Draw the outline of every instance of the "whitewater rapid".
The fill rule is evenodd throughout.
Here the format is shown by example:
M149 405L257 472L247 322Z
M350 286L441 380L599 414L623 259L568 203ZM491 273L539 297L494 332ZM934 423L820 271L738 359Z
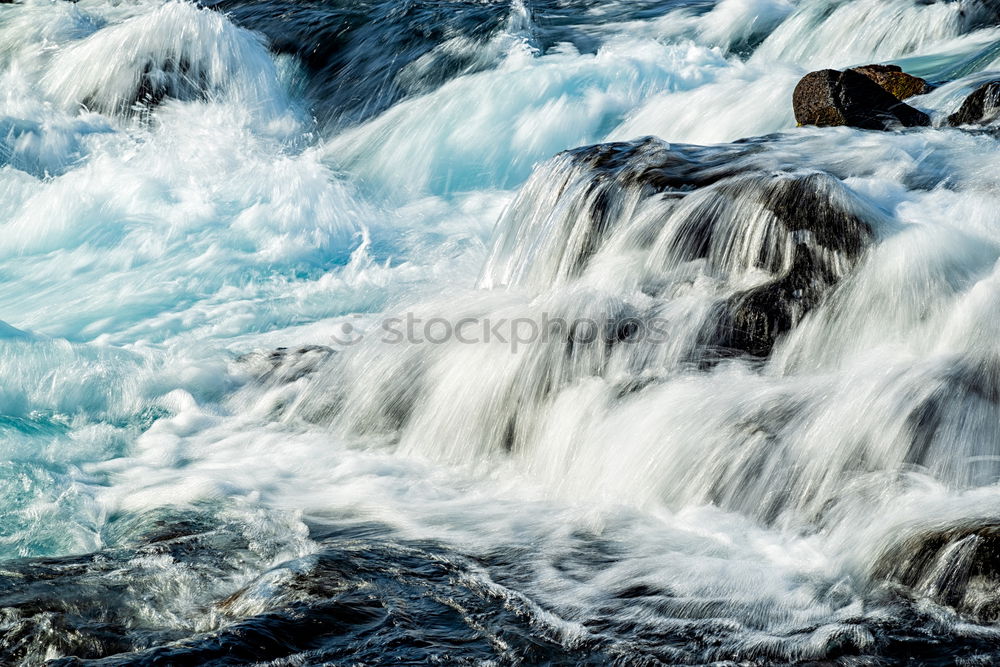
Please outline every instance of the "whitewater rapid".
M787 663L808 660L996 657L996 618L960 612L940 571L902 593L885 570L894 548L932 532L995 522L1000 510L1000 329L1000 145L995 130L943 127L967 95L1000 70L1000 18L986 0L721 0L717 2L499 2L314 4L229 0L214 3L27 0L0 6L0 508L0 663L104 664L103 657L206 665L223 659L317 665L324 661L603 664ZM870 63L893 62L937 87L907 102L931 115L934 127L891 133L795 127L790 94L803 73ZM807 251L827 282L775 341L751 355L726 353L712 326L721 307L796 266ZM582 343L566 337L433 342L386 337L386 322L442 322L587 321L607 328ZM854 225L851 238L795 227L767 199L801 191L834 219ZM655 322L661 337L628 340ZM621 141L606 155L581 147Z

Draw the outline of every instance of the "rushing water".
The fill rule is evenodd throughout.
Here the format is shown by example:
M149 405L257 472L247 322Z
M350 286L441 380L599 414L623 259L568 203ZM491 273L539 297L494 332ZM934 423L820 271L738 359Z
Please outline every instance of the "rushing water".
M1000 651L1000 133L941 127L970 91L1000 72L1000 6L989 0L219 0L199 5L171 0L29 0L0 7L0 664L559 664L995 664ZM794 127L790 92L807 70L891 61L938 86L909 103L931 114L935 127L896 132Z

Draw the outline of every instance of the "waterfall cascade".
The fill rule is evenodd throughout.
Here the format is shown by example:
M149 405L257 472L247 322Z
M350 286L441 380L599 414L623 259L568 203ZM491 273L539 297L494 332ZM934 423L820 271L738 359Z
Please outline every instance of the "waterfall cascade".
M708 664L996 663L1000 603L1000 353L1000 142L996 123L952 128L947 122L973 90L1000 78L1000 20L993 0L354 1L216 0L207 3L27 0L0 4L0 513L0 662L15 664ZM886 132L794 126L791 91L809 70L892 62L934 86L906 102L929 117L931 126Z

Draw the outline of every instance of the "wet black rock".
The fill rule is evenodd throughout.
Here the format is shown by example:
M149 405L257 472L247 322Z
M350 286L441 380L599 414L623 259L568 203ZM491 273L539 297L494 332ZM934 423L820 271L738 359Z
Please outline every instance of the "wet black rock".
M585 242L572 246L560 245L560 252L566 253L562 263L569 275L577 275L582 271L623 215L622 205L634 195L677 200L696 190L756 169L753 159L760 151L760 146L748 143L709 147L669 144L652 136L633 141L605 143L573 149L556 156L556 164L546 176L556 182L561 178L568 184L581 181L587 183L585 188L564 188L559 197L578 197L582 204L578 215L572 216L571 223L584 228L579 236ZM511 210L517 211L517 201Z
M710 147L670 144L654 137L646 137L635 141L606 143L582 147L562 152L537 169L498 221L499 234L494 245L495 258L504 257L502 262L491 257L480 280L480 286L491 288L535 283L541 285L580 275L614 230L629 217L628 211L639 201L655 200L664 211L691 192L746 172L760 169L754 157L762 151L761 146L750 142ZM532 221L553 214L552 203L555 199L561 203L555 210L560 219L552 228L535 225Z
M759 147L750 143L711 147L669 144L655 137L646 137L635 141L625 142L612 142L573 149L566 152L575 166L595 171L595 187L612 182L621 189L640 186L651 192L679 191L686 192L695 188L707 186L751 168L747 158L759 152Z
M880 555L873 570L874 582L889 582L903 587L905 592L912 597L930 599L937 603L951 607L965 617L976 622L993 623L1000 620L1000 521L969 521L953 525L926 530L910 536L890 546Z
M737 355L766 358L779 338L795 327L810 310L814 309L857 263L875 238L869 219L876 215L836 178L826 173L794 174L757 172L734 161L723 161L710 166L703 162L700 169L684 165L675 154L665 172L648 165L640 172L650 189L682 188L677 167L688 185L710 186L712 195L691 212L675 251L687 260L710 259L711 248L731 242L734 231L728 224L738 225L735 235L764 234L759 255L749 259L754 268L772 275L773 279L756 287L738 292L718 304L707 320L697 344L701 362ZM764 230L750 228L754 214L769 220ZM720 215L720 202L730 209L731 219Z
M817 306L828 292L858 260L865 248L874 241L872 226L858 214L847 190L836 179L826 174L811 174L802 176L765 176L722 184L718 189L721 197L750 199L769 212L790 238L798 239L791 250L791 258L776 256L758 258L757 267L776 275L775 279L757 287L735 294L717 306L702 337L702 343L722 355L741 353L759 357L768 356L778 338L792 329L806 313Z
M204 99L211 88L207 74L202 68L196 67L187 59L166 58L161 62L149 62L145 64L137 87L121 111L126 114L136 107L152 108L162 103L165 99L192 100Z
M79 101L82 107L92 111L128 117L142 117L168 99L185 101L204 100L209 96L215 87L210 80L210 73L203 65L183 57L163 57L165 58L134 62L137 73L134 85L114 91L100 85L82 92Z
M959 110L948 118L948 124L955 127L964 125L983 124L989 123L1000 115L1000 80L995 80L982 85L966 98Z
M770 275L771 279L720 300L694 344L693 361L713 363L716 359L735 356L767 357L778 338L796 326L854 266L874 239L872 222L879 213L856 197L838 178L824 172L803 173L767 155L765 139L708 147L669 144L652 137L636 141L603 144L566 151L537 173L549 180L529 185L508 213L516 223L504 227L506 234L517 240L536 231L522 224L548 212L533 206L551 207L552 199L535 197L535 189L553 188L569 213L558 229L571 242L552 243L551 256L542 262L533 254L515 258L526 265L511 271L511 261L500 265L505 273L488 276L490 285L507 284L527 276L541 284L556 277L535 269L557 266L566 278L581 275L612 234L633 219L635 207L642 207L646 227L630 229L630 241L640 246L663 242L663 262L704 262L706 272L724 284L734 277L738 285L748 273ZM669 278L659 283L655 276L644 276L642 288L650 296L671 288ZM634 330L624 327L605 335L609 348L633 339ZM748 243L757 248L734 260ZM572 341L569 352L579 349L579 341ZM635 322L643 322L643 314L633 314ZM615 314L608 321L625 322ZM660 239L665 224L671 231ZM514 245L502 237L501 244Z
M793 104L796 121L801 125L814 125L823 127L844 126L874 130L889 130L905 127L928 126L931 119L924 113L902 102L867 76L856 71L850 70L843 72L828 69L809 73L798 83L793 94Z
M711 320L712 335L709 339L716 351L734 351L758 357L768 357L779 336L791 330L806 313L817 305L823 292L834 283L819 272L811 252L806 245L796 246L794 264L787 274L773 282L735 295L718 306Z

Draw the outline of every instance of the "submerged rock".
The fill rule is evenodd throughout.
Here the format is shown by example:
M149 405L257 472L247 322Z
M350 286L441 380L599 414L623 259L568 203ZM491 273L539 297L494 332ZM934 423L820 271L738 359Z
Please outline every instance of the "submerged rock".
M966 98L959 110L948 118L948 124L952 126L979 124L985 124L995 119L1000 113L1000 80L995 80L982 85Z
M311 374L337 352L331 348L320 345L307 345L293 350L284 347L280 347L268 353L259 352L249 353L238 358L237 362L247 367L258 382L277 385L291 383Z
M859 73L870 79L899 100L904 100L910 97L930 92L932 88L926 80L903 72L899 66L893 65L870 64L862 67L852 68L852 71Z
M107 113L129 116L158 106L168 99L187 101L206 99L212 87L207 72L199 70L189 59L168 57L160 61L151 60L137 68L142 70L134 79L133 85L119 89L117 98L109 103L107 99L107 90L95 89L86 94L80 102L83 107Z
M777 280L732 296L717 307L711 320L707 342L718 351L732 351L763 358L769 355L778 338L792 329L804 315L818 304L823 293L836 282L821 271L808 247L800 243L795 250L794 263L787 273Z
M1000 620L1000 522L985 521L971 522L921 532L892 545L883 552L876 563L873 573L876 580L887 581L903 586L911 595L930 599L937 603L951 607L965 617L978 622L995 622Z
M510 286L544 289L550 284L575 280L626 247L642 258L632 278L648 296L669 301L694 271L720 287L716 302L707 303L708 317L687 329L693 361L710 363L731 356L767 357L779 337L795 327L856 264L874 239L873 224L880 214L852 193L838 178L824 172L792 172L760 159L760 145L751 141L709 148L668 144L652 137L633 142L603 144L566 151L538 169L499 220L499 233L479 286L487 288ZM591 318L611 322L643 321L641 307L627 317L609 302L608 311L588 314ZM634 329L623 325L598 336L610 347L636 340ZM581 342L573 339L568 348L578 358Z
M803 176L762 176L745 183L725 184L719 188L721 196L748 199L769 213L787 236L795 240L790 257L759 258L756 266L777 276L774 280L732 296L717 306L702 337L704 343L722 353L735 352L760 357L768 356L778 338L792 329L808 311L817 306L825 295L858 260L865 248L874 241L871 225L859 216L845 188L836 179L826 174L810 174Z
M832 126L845 126L875 130L890 130L899 127L913 127L930 125L930 119L926 114L902 102L894 95L876 83L868 75L852 70L841 72L829 69L807 74L797 85L793 94L793 104L796 121L801 125Z
M961 441L964 447L984 439L988 448L994 440L992 429L987 425L995 422L1000 409L1000 354L970 355L952 361L934 380L934 388L917 403L907 420L911 441L905 461L909 466L935 466L935 459L940 460L957 454L956 441ZM990 458L978 461L977 466L965 468L962 476L953 480L957 484L992 484L1000 473L1000 461ZM977 414L975 419L968 419L968 414Z
M653 136L629 142L614 142L581 147L565 151L537 169L498 221L499 234L479 282L482 288L541 286L578 276L614 230L626 220L637 202L651 198L664 199L664 208L669 209L669 200L678 199L696 190L753 170L752 158L761 148L751 143L706 147L668 144Z
M263 112L282 109L285 96L272 57L259 37L235 26L222 15L198 7L192 3L165 3L156 9L102 28L57 50L41 83L47 94L62 106L127 117L142 116L166 99L187 101L209 99L229 99Z

